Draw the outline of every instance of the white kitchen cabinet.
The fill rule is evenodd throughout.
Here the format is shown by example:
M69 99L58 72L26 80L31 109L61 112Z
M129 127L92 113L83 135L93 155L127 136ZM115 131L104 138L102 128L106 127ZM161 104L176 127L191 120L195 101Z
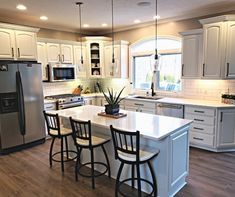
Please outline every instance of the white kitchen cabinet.
M84 97L84 104L87 105L96 105L96 98L94 97Z
M124 41L116 41L113 47L111 42L106 44L104 48L104 53L105 75L106 77L115 78L128 78L128 42ZM112 63L112 59L113 49L114 51L114 57L115 63Z
M82 51L83 61L83 65L81 62L81 46L77 45L75 45L74 47L73 45L74 53L74 65L76 66L77 72L77 77L80 78L86 78L87 76L87 69L88 65L87 56L86 46L82 46Z
M47 43L47 48L48 62L52 62L59 63L57 62L66 63L73 63L73 46L68 44L51 43Z
M36 33L39 29L30 28L28 29L33 31L26 31L14 30L18 28L21 29L27 29L26 27L16 26L16 27L12 25L4 25L0 24L0 26L6 26L10 28L0 28L0 40L1 44L0 49L0 58L3 59L25 60L37 60L37 52L36 37ZM14 29L9 29L12 28Z
M38 58L38 62L41 63L42 67L42 79L44 80L48 80L47 64L48 61L47 58L46 43L42 42L37 42L37 48Z
M129 99L125 99L125 110L140 112L154 114L156 114L156 106L155 102L150 102L138 101L134 99L133 100Z
M215 148L215 128L216 110L213 108L199 107L189 106L185 106L185 119L193 120L193 124L192 122L189 132L190 140L190 145L193 146L201 148L206 148L204 149L211 148L211 149Z
M223 109L218 111L218 127L217 140L217 144L218 148L230 148L228 147L234 148L235 146L235 109Z
M207 24L203 26L204 32L203 49L204 53L203 60L202 77L205 78L220 78L221 76L221 67L223 67L225 44L224 42L225 37L224 32L224 22L216 22L218 23Z
M235 22L233 21L227 23L227 46L225 68L225 77L228 78L235 78L235 45Z
M182 67L181 78L199 78L200 76L200 69L202 65L202 37L202 29L197 29L195 30L184 32L179 33L183 36L182 43Z

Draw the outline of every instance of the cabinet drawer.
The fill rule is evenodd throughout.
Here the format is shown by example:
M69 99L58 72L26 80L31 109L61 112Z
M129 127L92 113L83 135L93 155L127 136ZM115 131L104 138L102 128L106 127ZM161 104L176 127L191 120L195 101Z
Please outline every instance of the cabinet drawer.
M125 106L142 107L140 108L144 107L142 108L148 108L155 109L155 103L153 102L154 103L148 102L134 101L135 100L130 101L132 100L125 100Z
M191 113L197 115L211 116L215 116L215 109L204 108L196 107L186 106L185 109L185 113Z
M201 145L205 145L211 147L213 147L214 141L214 136L212 135L198 133L191 131L190 132L190 143L194 144L197 145L195 144Z
M195 124L196 123L201 124L210 125L214 126L214 122L215 120L214 116L206 116L194 114L185 113L185 119L193 120Z
M214 134L214 126L211 126L202 124L192 123L190 129L190 131L198 132L203 133L210 134Z
M44 110L48 111L49 110L56 110L56 103L45 103L44 106Z

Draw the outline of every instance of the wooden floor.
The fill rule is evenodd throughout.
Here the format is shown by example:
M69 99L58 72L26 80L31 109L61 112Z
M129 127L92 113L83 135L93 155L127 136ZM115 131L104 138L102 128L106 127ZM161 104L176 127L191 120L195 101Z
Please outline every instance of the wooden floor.
M78 182L75 182L74 175L74 163L67 163L65 167L65 172L62 176L59 163L55 163L52 168L49 168L48 159L48 152L50 143L50 139L44 144L19 152L0 157L0 197L32 197L36 196L45 197L65 197L71 197L75 196L80 197L114 197L114 191L115 181L105 176L96 179L96 190L91 190L91 181L86 178L80 178ZM188 178L188 184L175 196L180 197L235 197L235 153L214 153L191 148L190 153L190 174Z

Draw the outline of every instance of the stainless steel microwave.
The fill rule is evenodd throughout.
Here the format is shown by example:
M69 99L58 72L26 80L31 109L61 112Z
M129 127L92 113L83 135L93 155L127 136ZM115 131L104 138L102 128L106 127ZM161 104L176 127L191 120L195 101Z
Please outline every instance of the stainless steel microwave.
M70 64L63 64L55 63L51 63L48 65L49 77L49 81L53 82L66 81L72 80L76 79L76 73L75 66Z

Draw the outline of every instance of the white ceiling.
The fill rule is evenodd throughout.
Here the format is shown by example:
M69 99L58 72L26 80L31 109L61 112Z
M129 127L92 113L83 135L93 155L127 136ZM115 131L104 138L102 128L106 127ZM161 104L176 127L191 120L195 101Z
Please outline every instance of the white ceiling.
M25 25L35 26L43 28L56 29L66 31L78 31L79 26L78 19L78 8L75 4L76 0L0 0L0 21L20 24ZM235 10L235 0L158 0L158 13L161 17L160 22L170 21L203 16L216 13L231 11ZM125 29L133 27L133 21L138 18L143 24L153 23L153 17L155 14L155 4L156 0L114 0L114 24L115 30ZM87 31L100 33L110 31L111 27L111 0L80 0L84 3L82 6L82 22L90 25L88 29L82 28ZM29 8L25 11L20 11L16 9L16 5L20 3L23 4ZM144 1L152 4L149 6L138 6L137 3ZM44 22L38 18L42 15L46 15L49 19ZM101 23L107 23L109 27L101 27Z

